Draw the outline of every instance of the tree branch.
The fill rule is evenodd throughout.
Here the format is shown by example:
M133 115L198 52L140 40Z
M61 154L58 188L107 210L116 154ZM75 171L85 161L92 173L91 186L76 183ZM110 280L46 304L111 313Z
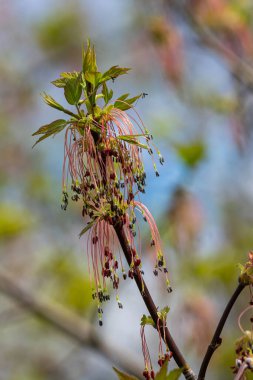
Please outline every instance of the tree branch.
M55 328L59 330L83 346L89 346L99 352L111 362L117 364L124 370L132 372L137 375L141 373L141 368L135 361L131 353L124 351L121 355L121 351L112 347L103 341L102 341L95 328L87 321L60 305L56 306L45 300L41 300L41 296L36 295L17 284L15 279L4 270L0 268L0 291L17 302L31 313L41 318Z
M165 335L163 326L161 323L160 328L162 332L161 335L165 342L168 346L173 355L173 357L179 368L182 368L186 380L195 380L196 378L194 373L187 363L172 337L167 327L165 329ZM157 309L148 289L146 284L141 275L139 270L134 271L134 278L142 297L145 304L156 326L159 319L157 313ZM114 227L123 251L127 261L130 266L132 261L132 257L131 248L125 233L123 227L116 224Z
M206 371L210 361L216 349L220 346L221 342L222 341L220 336L224 326L230 313L233 306L240 294L247 284L240 282L239 283L235 291L231 297L222 315L215 332L211 342L207 350L201 365L198 377L198 380L204 380L205 378Z

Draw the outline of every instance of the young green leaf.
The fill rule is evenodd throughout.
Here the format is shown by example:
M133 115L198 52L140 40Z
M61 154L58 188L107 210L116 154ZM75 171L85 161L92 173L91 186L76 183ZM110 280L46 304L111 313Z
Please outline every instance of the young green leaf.
M130 144L136 145L141 148L146 149L148 149L148 145L141 143L134 137L130 135L121 135L117 136L117 140L118 139L122 140Z
M105 82L103 84L102 94L104 95L104 99L106 106L111 99L113 95L113 90L111 90L109 91L107 86Z
M59 78L51 82L53 85L59 88L64 88L66 84L66 78Z
M42 93L42 96L45 103L53 108L57 109L64 112L65 110L63 106L62 106L54 100L51 96L46 94L47 93Z
M155 377L155 380L167 380L168 363L168 360L165 360L164 364L162 366L159 371L159 373L158 371Z
M68 80L71 79L77 79L80 74L80 73L76 72L77 71L72 72L63 72L60 74L60 78L58 78L50 83L52 83L54 85L59 88L63 88L65 87Z
M150 325L154 327L155 327L155 324L152 318L150 317L152 316L149 316L143 315L141 319L141 321L140 325L143 326Z
M112 67L103 74L102 79L104 81L108 81L108 80L117 78L118 76L126 74L130 69L131 68L121 68L117 65Z
M114 366L113 369L116 373L118 377L119 380L137 380L139 379L135 377L128 374L124 373L116 368Z
M58 119L49 124L47 124L41 127L35 132L31 135L33 136L41 134L49 133L54 134L52 133L56 133L64 128L67 124L66 120L62 119Z
M41 134L44 136L42 136L37 140L33 146L33 147L40 142L49 137L57 134L60 132L66 127L67 123L65 120L61 119L57 120L56 120L50 124L42 126L39 130L32 134L34 135L32 136Z
M93 220L88 223L87 224L85 228L83 229L82 230L79 234L79 238L89 230L97 221L96 219L94 220Z
M76 105L80 99L80 98L82 94L82 87L80 83L80 77L76 78L74 78L68 79L64 88L64 93L65 97L69 104L74 105Z
M175 369L171 371L166 378L166 380L177 380L179 379L181 374L182 374L182 369Z
M91 48L90 42L88 39L87 44L87 48L86 52L83 48L83 73L87 72L95 72L97 71L96 56L94 46Z
M114 106L114 107L124 111L129 109L132 108L132 104L143 95L141 94L132 98L126 99L121 99L122 97L119 98L115 101Z
M167 374L168 370L168 360L165 361L165 362L157 374L156 373L155 380L177 380L179 379L181 374L182 374L182 369L176 369L172 370L169 374Z

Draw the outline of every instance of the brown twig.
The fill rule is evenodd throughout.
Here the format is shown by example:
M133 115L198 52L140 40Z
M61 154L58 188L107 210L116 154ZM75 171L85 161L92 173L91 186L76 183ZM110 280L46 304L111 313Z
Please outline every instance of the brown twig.
M162 332L161 336L166 338L164 339L170 350L173 354L173 357L179 368L183 368L183 373L186 380L195 380L196 378L194 373L187 363L172 337L167 327L165 327L165 334ZM146 284L141 275L139 270L136 270L134 274L134 278L142 297L145 304L154 322L155 326L157 326L158 320L157 308L151 296ZM129 265L131 265L132 259L131 248L123 228L122 226L116 224L114 227L123 251L127 261ZM164 332L164 327L161 323L160 329Z
M207 350L201 365L198 377L198 380L204 380L205 378L206 371L208 367L210 361L216 349L220 346L221 342L221 338L220 336L224 326L230 313L233 306L243 289L245 288L246 284L241 282L240 281L235 291L231 297L222 315L215 332L211 342L207 349Z

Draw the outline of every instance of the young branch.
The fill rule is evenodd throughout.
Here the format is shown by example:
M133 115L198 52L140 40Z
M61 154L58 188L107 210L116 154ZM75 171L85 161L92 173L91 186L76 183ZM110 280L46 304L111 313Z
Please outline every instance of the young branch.
M165 342L168 346L173 355L173 357L179 368L183 368L183 373L186 380L196 380L196 377L194 373L187 363L172 337L167 327L165 329L165 335L163 325L161 324L160 328L162 332L161 336L164 338ZM134 278L144 302L154 322L155 326L157 326L158 318L157 312L157 308L148 289L146 284L141 275L138 269L134 274ZM123 227L116 224L114 227L123 251L127 261L130 266L132 259L131 248L125 233Z
M235 291L231 297L225 309L219 322L211 342L207 350L201 365L198 377L198 380L204 380L205 378L206 371L210 361L215 351L220 345L222 340L220 336L224 326L230 313L233 306L240 294L247 284L240 281Z

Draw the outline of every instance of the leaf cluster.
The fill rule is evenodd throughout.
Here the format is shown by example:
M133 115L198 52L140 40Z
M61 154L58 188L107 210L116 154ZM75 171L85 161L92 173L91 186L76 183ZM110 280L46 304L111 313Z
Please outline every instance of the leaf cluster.
M177 380L179 379L181 374L182 374L182 369L175 369L171 371L168 374L168 361L167 359L161 368L157 373L155 377L155 380ZM137 380L139 379L135 377L125 373L121 371L116 368L113 368L118 377L119 380Z
M88 125L96 132L100 132L98 127L91 122L93 121L100 122L101 118L110 113L112 108L116 108L120 110L125 111L131 108L136 100L140 98L142 94L132 97L128 94L124 94L116 99L115 101L110 103L113 96L113 90L108 88L108 81L113 81L120 76L128 73L130 69L117 66L113 66L103 73L98 71L94 46L91 46L90 41L88 41L86 50L83 48L82 57L82 70L79 72L75 71L71 72L64 72L59 75L61 76L52 82L53 85L64 90L64 95L68 104L75 107L74 112L66 108L60 104L52 97L44 92L42 95L43 99L46 104L70 116L70 120L58 119L49 124L41 126L33 135L41 135L34 145L51 136L54 136L63 130L68 125L78 128L78 131L82 134L82 129ZM123 139L129 143L137 143L137 140L131 136L121 136L118 138ZM141 144L142 149L147 147L143 144Z

